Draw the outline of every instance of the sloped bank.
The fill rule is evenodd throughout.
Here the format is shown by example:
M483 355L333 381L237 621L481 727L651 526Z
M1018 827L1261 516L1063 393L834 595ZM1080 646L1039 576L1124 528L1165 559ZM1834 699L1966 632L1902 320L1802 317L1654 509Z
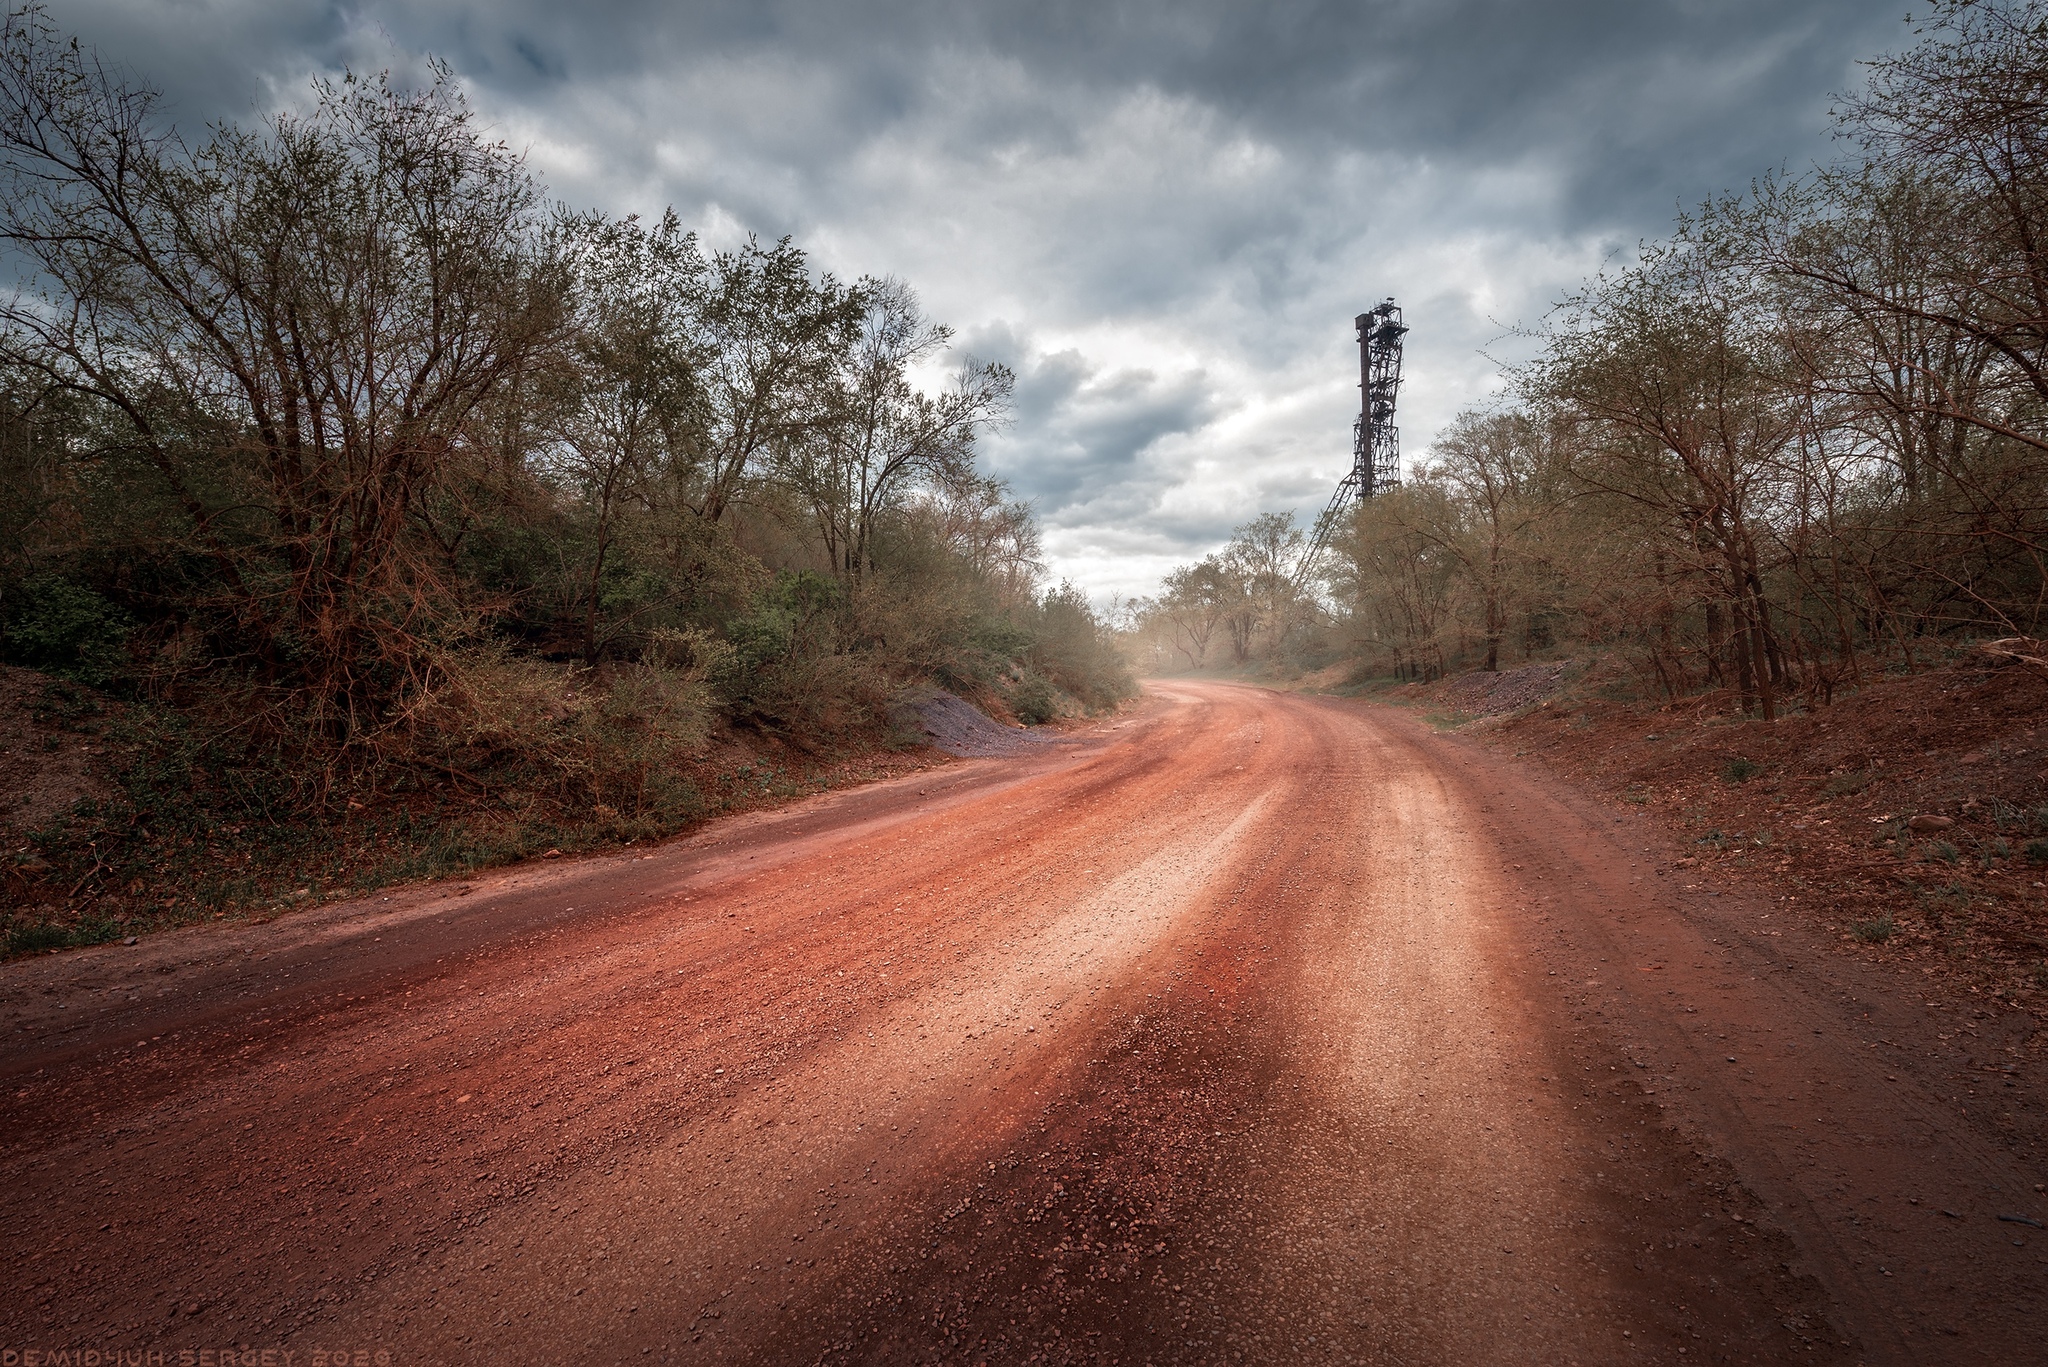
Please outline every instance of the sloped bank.
M1794 698L1774 723L1734 714L1725 695L1650 702L1602 697L1602 673L1559 662L1390 690L1382 698L1442 710L1439 720L1494 748L1538 762L1621 807L1656 815L1687 851L1657 873L1684 886L1750 891L1833 938L1842 951L1910 971L1923 987L2040 1014L2048 1009L2048 671L2007 650L1959 649L1944 666L1911 675L1874 674L1827 705L1807 707Z
M265 811L260 776L213 764L182 735L164 733L165 719L67 682L0 665L0 776L8 780L8 801L0 819L0 952L15 955L96 944L197 921L265 919L388 887L468 874L529 859L551 859L666 840L722 815L776 807L824 791L864 785L963 758L1018 754L1052 738L1046 732L996 722L955 695L926 685L909 689L889 708L884 723L808 745L754 729L720 725L673 779L684 799L652 814L576 808L512 781L478 790L456 783L407 784L396 790L341 795L324 816Z
M997 722L961 697L933 686L908 690L890 707L890 720L902 731L921 734L931 747L953 757L968 758L993 757L1015 754L1046 742L1055 734Z

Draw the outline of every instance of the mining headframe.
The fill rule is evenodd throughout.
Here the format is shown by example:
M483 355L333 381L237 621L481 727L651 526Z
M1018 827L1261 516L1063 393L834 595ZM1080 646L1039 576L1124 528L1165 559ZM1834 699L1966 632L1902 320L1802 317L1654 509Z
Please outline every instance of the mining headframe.
M1327 544L1341 518L1352 503L1400 487L1399 430L1394 421L1402 368L1403 338L1407 330L1400 309L1390 297L1354 320L1360 355L1361 409L1353 429L1353 466L1341 481L1317 522L1311 544L1295 575L1298 584Z

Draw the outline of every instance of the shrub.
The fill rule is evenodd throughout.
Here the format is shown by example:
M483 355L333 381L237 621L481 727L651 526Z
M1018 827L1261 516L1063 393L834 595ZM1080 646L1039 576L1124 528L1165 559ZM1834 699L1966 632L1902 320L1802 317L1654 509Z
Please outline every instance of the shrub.
M32 715L39 724L73 731L85 729L90 719L101 716L105 709L99 696L64 679L52 679L46 682L31 705ZM46 742L45 749L56 749L57 745Z
M1923 889L1916 892L1916 898L1923 916L1930 927L1939 928L1945 925L1950 914L1966 913L1971 905L1968 890L1957 883L1952 882L1939 889Z
M1870 782L1873 776L1870 770L1857 770L1833 775L1824 787L1824 795L1830 797L1849 795L1862 791Z
M13 926L7 931L5 949L8 955L42 952L46 950L67 947L70 942L68 931L63 927L54 923L40 922Z
M1729 782L1739 784L1747 782L1762 772L1762 765L1743 757L1734 757L1724 762L1720 770L1722 778Z
M53 575L39 575L23 581L10 593L4 644L7 661L96 687L104 687L119 675L126 660L126 643L134 625L121 609L93 591Z
M464 778L478 778L478 771L510 771L576 808L611 811L629 816L686 814L697 802L697 793L674 773L679 762L700 750L709 733L713 704L705 673L725 657L725 646L701 634L657 633L646 660L600 671L539 661L493 646L446 655L440 662L437 686L409 706L396 741L407 748L395 758L420 758Z
M1050 682L1035 671L1025 671L1022 678L1014 687L1008 700L1017 717L1028 725L1038 725L1053 720L1057 715L1056 694Z
M48 921L15 924L8 927L0 944L0 953L8 957L51 950L100 944L121 937L124 928L109 918L84 919L70 926Z
M1108 708L1137 692L1129 665L1115 645L1111 635L1080 589L1065 581L1058 588L1047 592L1037 606L1035 640L1030 659L1047 681L1065 690L1091 710Z
M768 730L822 735L865 720L878 712L887 693L887 665L890 655L886 639L864 639L857 618L864 605L850 602L837 582L809 571L782 574L754 600L748 612L729 621L723 630L732 653L719 662L709 676L733 717Z

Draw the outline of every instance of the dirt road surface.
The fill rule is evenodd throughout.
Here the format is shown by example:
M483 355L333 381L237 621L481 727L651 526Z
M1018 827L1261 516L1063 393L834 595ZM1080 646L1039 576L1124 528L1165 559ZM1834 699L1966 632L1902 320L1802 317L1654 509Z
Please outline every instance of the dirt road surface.
M2042 1362L2048 1263L2040 1163L1997 1119L2035 1098L2032 1079L1984 1071L1917 1001L1757 906L1686 890L1645 820L1584 803L1506 760L1380 709L1243 687L1173 682L1124 718L1020 757L978 760L720 825L649 853L533 867L285 918L16 963L0 971L0 1220L7 1242L0 1351L201 1352L192 1361L439 1363L1225 1363Z

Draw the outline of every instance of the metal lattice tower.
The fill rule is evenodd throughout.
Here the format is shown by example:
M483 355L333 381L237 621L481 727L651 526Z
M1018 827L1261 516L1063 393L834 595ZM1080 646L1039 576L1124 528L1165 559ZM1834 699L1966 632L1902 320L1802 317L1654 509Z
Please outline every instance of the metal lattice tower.
M1298 585L1329 541L1342 516L1354 500L1362 500L1400 486L1399 430L1394 421L1402 367L1404 325L1400 308L1390 298L1354 319L1360 351L1361 383L1361 412L1353 427L1353 468L1339 483L1315 528L1313 540L1295 575Z
M1399 486L1399 430L1394 423L1397 395L1401 380L1404 327L1400 308L1389 298L1370 312L1356 316L1355 323L1361 350L1362 415L1354 424L1354 467L1351 478L1357 482L1360 498Z

